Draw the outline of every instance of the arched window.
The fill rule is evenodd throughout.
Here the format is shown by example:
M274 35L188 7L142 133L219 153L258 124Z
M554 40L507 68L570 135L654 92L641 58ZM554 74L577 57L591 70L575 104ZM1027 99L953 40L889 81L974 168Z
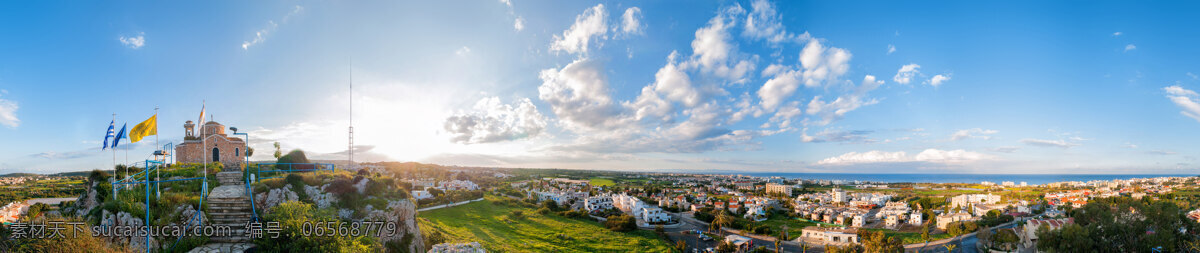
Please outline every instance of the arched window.
M219 149L215 147L212 150L212 162L219 162L220 160L220 156Z
M240 156L241 152L240 154L240 148L235 148L235 157L238 156Z

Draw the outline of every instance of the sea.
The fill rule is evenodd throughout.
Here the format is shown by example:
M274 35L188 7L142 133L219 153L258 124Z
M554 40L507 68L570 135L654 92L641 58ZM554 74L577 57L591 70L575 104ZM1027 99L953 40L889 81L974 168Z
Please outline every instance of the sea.
M1198 176L1194 174L866 174L844 173L790 173L768 172L728 172L719 174L741 175L761 177L782 177L791 179L863 181L890 183L900 183L904 182L919 183L980 183L986 181L999 184L1005 181L1011 181L1019 185L1022 181L1030 185L1037 185L1056 182L1075 181L1085 182L1096 180L1105 180L1166 177L1185 177Z

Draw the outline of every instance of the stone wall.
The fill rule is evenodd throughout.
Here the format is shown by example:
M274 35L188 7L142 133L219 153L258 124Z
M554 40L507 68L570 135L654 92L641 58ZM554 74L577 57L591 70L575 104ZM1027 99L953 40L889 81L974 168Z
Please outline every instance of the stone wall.
M222 138L213 136L209 138L207 143L195 142L190 141L177 145L175 149L175 154L177 162L182 163L197 163L212 162L212 156L211 152L214 147L218 149L220 157L220 162L227 168L239 168L245 158L243 155L246 149L245 143L238 139L232 141ZM204 148L200 147L203 144L208 146Z

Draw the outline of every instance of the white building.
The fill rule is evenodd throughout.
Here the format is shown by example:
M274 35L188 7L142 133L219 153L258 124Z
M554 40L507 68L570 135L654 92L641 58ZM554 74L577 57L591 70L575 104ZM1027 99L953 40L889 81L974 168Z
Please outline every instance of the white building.
M610 196L597 196L593 197L590 197L586 199L585 205L585 209L589 211L604 210L613 208L613 198Z
M656 207L647 207L642 209L641 216L642 219L647 222L665 222L670 220L670 216L666 213L660 208Z
M836 187L831 190L832 200L832 202L837 203L846 203L847 201L847 194L844 189L838 188Z
M440 183L442 188L445 190L478 190L479 186L471 181L463 180L452 180L450 181L445 181Z
M418 190L416 191L412 191L412 196L413 194L414 199L419 200L432 198L435 197L431 195L428 191L422 190Z
M923 221L923 213L919 212L913 212L910 216L908 222L908 224L916 226L918 226L922 225Z
M775 183L767 183L766 186L766 194L778 194L790 197L792 195L793 189L796 186L791 185L787 185Z
M976 204L995 204L1001 202L1001 196L996 195L990 194L967 194L955 196L950 198L951 203L950 208L960 207L969 208Z
M849 243L860 243L859 238L857 233L857 229L849 228L820 228L808 227L802 230L802 238L813 239L828 243L842 244Z

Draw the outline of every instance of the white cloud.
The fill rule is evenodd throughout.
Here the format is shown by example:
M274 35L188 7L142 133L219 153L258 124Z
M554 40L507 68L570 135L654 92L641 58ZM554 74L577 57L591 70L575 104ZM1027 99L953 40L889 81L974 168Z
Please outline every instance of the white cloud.
M911 159L904 151L892 152L887 152L875 150L860 153L858 152L850 152L839 156L826 158L818 162L818 164L827 165L850 164L873 163L906 162L911 161Z
M1132 149L1136 149L1140 147L1139 146L1135 144L1127 142L1126 142L1124 146L1123 147Z
M942 75L938 74L940 75L936 75L929 80L929 84L935 87L939 86L943 83L950 80L952 76L946 75Z
M815 124L824 125L840 119L847 113L863 106L872 105L880 102L876 99L872 99L866 98L866 94L882 85L884 81L878 80L873 75L866 75L858 88L851 93L842 95L830 102L823 102L821 96L817 96L808 104L807 113L818 117L820 119Z
M1129 52L1127 51L1135 50L1137 47L1133 44L1129 44L1124 47L1124 51Z
M519 16L515 18L514 23L514 29L519 32L520 31L522 31L525 27L524 21L523 17Z
M755 39L764 39L771 43L779 43L789 41L802 41L811 39L807 33L797 35L787 32L781 21L781 15L777 13L775 6L770 2L766 0L756 0L751 3L752 11L747 15L743 32L743 36Z
M989 140L993 137L988 136L999 132L995 130L987 130L979 128L974 128L968 129L959 130L952 134L950 139L954 141L962 140L966 139L975 138L986 140Z
M1054 140L1036 139L1029 138L1025 139L1022 139L1021 142L1028 145L1046 147L1053 147L1064 148L1064 149L1076 146L1080 146L1082 144L1072 142L1068 142L1064 140Z
M511 8L512 4L511 0L499 0L499 2L503 3Z
M1186 75L1191 78L1191 79L1196 80L1200 79L1200 76L1197 75L1190 72L1187 72Z
M674 62L670 62L660 69L655 75L655 91L664 95L668 99L680 102L689 107L693 107L701 103L702 97L699 91L693 86L688 74L684 73Z
M553 41L550 47L551 51L564 51L570 53L587 53L590 44L594 44L599 45L602 41L607 39L608 26L607 21L608 16L603 4L598 4L577 16L574 24L560 35L553 35Z
M974 152L962 150L949 150L927 149L913 157L917 161L940 163L963 163L984 160L992 160L997 158L995 156Z
M1002 147L998 147L990 149L991 151L1005 153L1012 153L1020 149L1019 147L1011 146L1000 146Z
M1122 32L1115 32L1111 35L1116 36L1118 36L1122 35Z
M607 81L602 65L598 62L584 58L575 61L560 69L546 69L541 71L540 78L544 83L538 87L540 99L548 103L559 119L576 130L589 129L611 129L621 126L626 119L621 114L623 113L609 95Z
M1200 95L1193 91L1181 87L1181 86L1176 85L1163 88L1168 94L1168 98L1174 103L1182 109L1181 114L1194 119L1200 122Z
M873 133L875 131L863 130L858 130L846 131L834 129L826 129L811 136L807 136L807 127L801 137L802 142L810 142L814 143L829 142L856 143L873 143L877 140L871 139L866 135Z
M895 46L890 44L887 47L887 54L889 54L889 55L893 53L897 50Z
M267 26L255 32L255 36L252 40L244 41L241 46L244 50L248 50L249 47L259 44L265 41L268 35L273 32L278 28L279 24L273 20L269 20ZM294 6L293 10L282 17L280 23L286 24L293 17L302 13L304 9L302 6L296 5L298 6Z
M459 112L447 118L444 123L444 129L454 135L451 141L465 144L507 141L521 139L535 136L541 133L546 126L546 120L529 99L522 99L511 105L501 103L498 97L480 99L469 112Z
M730 40L729 29L735 25L737 16L744 13L744 9L737 5L723 9L718 15L710 20L707 26L698 29L695 33L695 38L691 44L693 55L687 63L688 66L698 66L702 72L710 74L740 83L745 81L745 76L755 69L755 64L748 59L740 56L736 47Z
M120 36L119 41L124 45L129 47L133 49L137 49L145 45L144 32L140 32L137 36L133 37Z
M851 53L847 50L834 47L825 47L817 40L811 40L801 52L800 57L801 66L804 68L803 77L804 83L806 87L815 87L827 81L835 80L839 77L847 72L849 68L849 62L852 57Z
M642 25L640 21L642 16L640 8L636 7L632 7L627 9L622 16L622 24L621 31L626 34L642 34Z
M825 165L845 165L856 164L879 163L920 162L948 164L958 164L986 160L995 160L995 156L974 152L962 150L950 150L926 149L914 156L908 156L906 152L901 151L895 152L888 152L875 150L860 153L858 152L850 152L839 156L827 158L818 162L818 164Z
M468 55L471 51L470 47L464 46L455 51L455 54L459 56L464 56Z
M917 64L913 63L912 64L908 64L901 67L893 78L894 81L901 84L907 84L911 82L915 75L919 73L918 69L921 67Z
M7 127L15 128L20 125L20 121L16 113L19 108L18 103L13 101L0 98L0 125L9 126ZM0 93L0 95L7 94L7 90Z

